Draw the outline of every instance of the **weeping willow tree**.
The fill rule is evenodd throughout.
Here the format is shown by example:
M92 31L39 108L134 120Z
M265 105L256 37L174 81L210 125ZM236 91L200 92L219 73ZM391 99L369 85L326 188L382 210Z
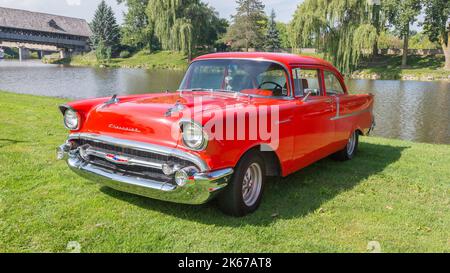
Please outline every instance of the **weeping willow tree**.
M159 42L162 49L166 50L183 51L191 56L193 48L200 44L209 44L214 43L218 36L226 30L226 21L219 19L217 12L211 7L199 0L149 0L147 8L147 15L155 36Z
M295 48L312 46L321 50L325 53L325 58L335 64L339 69L345 73L349 73L355 69L359 61L362 56L368 57L373 53L375 46L378 42L379 30L382 21L377 14L374 13L374 2L380 2L375 0L307 0L298 6L293 19L290 25L290 31L293 36L292 43Z
M151 24L153 25L154 34L160 43L162 49L167 50L172 50L188 52L190 51L192 44L192 32L193 26L191 21L183 17L182 14L187 5L191 4L198 1L170 0L150 0L147 7L147 15Z

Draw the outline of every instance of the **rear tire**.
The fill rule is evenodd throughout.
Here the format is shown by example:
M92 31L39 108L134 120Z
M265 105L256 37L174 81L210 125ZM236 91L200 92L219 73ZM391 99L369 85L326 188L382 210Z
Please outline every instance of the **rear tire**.
M359 135L358 131L354 131L351 135L345 148L342 150L332 155L332 158L339 161L346 161L351 160L356 156L359 145Z
M254 212L258 209L261 203L266 177L266 172L263 158L256 152L249 152L241 159L236 168L233 177L230 182L230 183L218 197L218 203L220 208L224 213L232 216L241 217Z

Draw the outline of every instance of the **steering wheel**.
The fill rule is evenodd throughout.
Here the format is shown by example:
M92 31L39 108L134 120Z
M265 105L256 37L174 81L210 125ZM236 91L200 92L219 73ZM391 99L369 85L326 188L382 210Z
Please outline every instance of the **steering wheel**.
M275 82L269 81L268 81L261 83L258 87L258 89L262 89L262 86L266 84L271 84L275 85L274 92L281 94L282 94L283 90L283 87L279 84Z

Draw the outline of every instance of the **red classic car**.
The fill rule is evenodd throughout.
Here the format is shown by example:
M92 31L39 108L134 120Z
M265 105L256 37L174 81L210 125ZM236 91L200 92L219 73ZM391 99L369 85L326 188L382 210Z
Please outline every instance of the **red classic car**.
M329 155L339 160L351 160L357 152L359 135L368 135L374 126L373 106L374 98L371 94L350 95L341 74L329 63L320 59L288 54L266 53L218 53L199 57L192 62L179 89L174 92L93 99L73 102L60 106L66 128L71 132L65 144L58 148L57 155L59 159L66 159L70 168L80 175L114 189L161 200L189 204L203 204L216 197L220 207L225 213L241 216L254 212L260 205L266 178L273 176L287 176Z

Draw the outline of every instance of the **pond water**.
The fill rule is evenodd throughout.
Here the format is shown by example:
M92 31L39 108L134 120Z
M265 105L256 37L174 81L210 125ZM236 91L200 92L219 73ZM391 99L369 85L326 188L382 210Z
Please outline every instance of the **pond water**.
M157 92L177 89L185 71L124 69L103 69L87 67L68 67L53 65L44 65L37 61L28 61L20 63L15 61L0 61L0 90L21 93L78 99L108 96L115 94L133 94ZM372 92L376 97L375 113L377 121L377 127L373 135L384 137L410 140L418 142L439 143L450 144L450 82L389 81L375 80L348 80L349 89L353 92L358 93Z

